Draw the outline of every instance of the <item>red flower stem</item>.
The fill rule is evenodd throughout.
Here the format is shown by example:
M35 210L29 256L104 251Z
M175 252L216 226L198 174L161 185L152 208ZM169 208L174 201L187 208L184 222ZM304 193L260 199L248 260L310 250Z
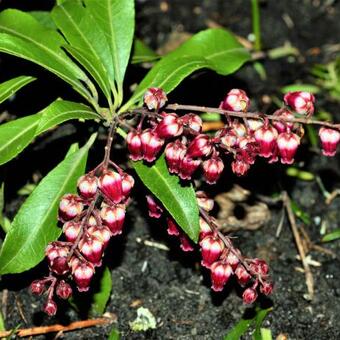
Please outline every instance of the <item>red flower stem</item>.
M113 135L116 129L117 123L117 116L115 116L111 122L108 134L107 141L105 148L105 154L103 164L103 169L104 171L107 170L109 164L110 158L111 149L113 140Z
M218 226L215 223L210 217L208 213L202 208L199 208L199 211L202 218L207 222L213 233L216 233L221 240L222 240L226 247L227 248L234 254L246 269L247 271L251 272L251 271L248 265L245 261L244 258L239 255L235 250L233 245L229 239L222 233L218 230Z
M190 105L173 104L169 104L163 109L168 110L177 111L175 110L191 111L207 113L215 113L223 115L241 118L255 119L259 120L265 118L269 120L289 122L306 124L307 125L314 125L325 126L333 129L340 130L340 124L335 124L331 122L320 121L316 120L312 120L309 118L289 118L277 116L269 115L265 115L259 112L237 112L210 107ZM123 114L145 114L154 115L154 113L149 111L145 108L137 108Z
M98 190L94 198L87 210L85 217L82 219L79 232L77 237L69 252L67 259L68 262L71 258L79 243L82 236L83 236L84 230L95 207L97 201L100 195L100 193Z
M277 116L269 115L265 115L259 112L237 112L216 108L200 106L190 105L170 104L166 106L166 109L175 111L178 110L192 111L201 112L215 113L222 114L227 114L234 117L254 119L262 119L264 117L270 120L293 122L305 124L325 126L335 129L340 130L340 124L336 124L329 122L314 120L307 118L291 118L293 119Z

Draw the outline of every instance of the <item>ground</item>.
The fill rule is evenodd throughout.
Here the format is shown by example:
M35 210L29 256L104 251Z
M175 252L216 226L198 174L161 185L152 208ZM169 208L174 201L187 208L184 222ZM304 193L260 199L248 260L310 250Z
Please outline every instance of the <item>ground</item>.
M113 286L107 312L117 314L117 321L114 325L121 333L123 339L221 339L245 313L247 307L243 305L237 286L232 281L221 294L211 292L208 273L199 266L199 254L183 254L175 241L166 236L164 221L150 221L146 216L143 189L139 187L134 194L134 202L130 207L124 235L115 240L105 260L112 269ZM169 96L170 101L191 104L217 105L227 90L233 87L241 87L247 90L253 99L253 108L268 110L271 106L264 105L263 98L279 94L280 87L297 82L311 83L310 69L313 63L327 62L335 57L338 46L340 5L339 1L279 1L269 0L261 2L263 44L266 49L280 46L287 41L299 49L301 57L262 61L267 73L267 80L261 80L251 63L231 77L223 78L208 72L200 72L187 80ZM284 220L283 228L279 238L275 236L282 212L280 205L271 207L271 220L261 229L254 231L241 230L234 233L236 243L244 253L252 257L263 257L269 262L276 288L271 298L260 300L262 306L272 306L273 310L266 319L264 326L272 330L273 338L283 333L290 339L336 339L340 337L340 328L337 318L340 313L340 268L339 259L315 250L310 252L310 257L321 265L312 268L315 285L315 299L311 302L305 299L306 290L305 275L296 269L302 265L298 260L296 247L288 221ZM180 38L184 33L194 33L209 26L223 26L246 38L251 31L250 3L242 0L173 1L138 0L137 5L137 36L155 49L168 47L170 35ZM336 199L328 206L316 181L304 182L285 176L285 167L278 165L269 167L260 162L245 179L238 179L228 171L219 183L219 192L227 191L235 182L252 191L254 197L258 194L270 195L283 189L287 190L300 207L311 216L311 225L303 225L299 220L299 227L303 226L313 242L320 245L320 228L326 224L328 232L337 228L340 217L340 198ZM40 313L42 300L30 295L27 288L31 280L38 277L44 265L22 276L3 277L0 288L9 290L5 305L6 327L26 327L78 320L80 316L65 304L56 317L50 319ZM13 215L20 204L14 193L36 172L46 173L51 164L43 164L46 142L38 140L33 150L26 151L20 159L12 162L1 171L8 185L7 215ZM320 176L329 191L339 187L340 179L339 156L328 160L304 144L298 155L298 162L304 169ZM65 152L67 143L80 137L84 140L92 126L85 125L77 134L73 124L67 124L60 134L69 137L61 144L54 133L47 143L54 149L57 160ZM143 333L132 333L128 322L135 320L138 306L148 308L157 319L157 328ZM65 333L63 337L67 339L105 339L112 325ZM340 121L339 102L331 101L326 92L319 96L318 106L334 114L334 120ZM41 93L42 102L51 100L44 96L46 83L55 79L44 75L32 91ZM137 81L144 73L134 66L129 72L130 81ZM337 254L340 248L340 242L336 241L322 246ZM16 115L25 104L13 102L9 108ZM168 246L169 251L145 244L145 240ZM36 108L37 104L29 102L25 113ZM52 339L55 335L37 337L37 339ZM37 161L27 164L28 157L33 157ZM12 2L14 6L22 7L19 1ZM37 1L37 8L41 8L41 2ZM18 97L30 94L29 90ZM27 173L21 173L24 165ZM250 332L244 338L251 339ZM11 73L10 65L6 72Z

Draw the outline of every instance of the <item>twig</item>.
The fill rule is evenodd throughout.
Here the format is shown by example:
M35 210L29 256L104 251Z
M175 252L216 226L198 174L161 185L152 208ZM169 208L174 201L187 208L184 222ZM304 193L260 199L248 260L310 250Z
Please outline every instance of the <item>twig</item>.
M314 295L314 281L312 273L309 265L306 259L306 256L302 241L297 227L295 216L291 207L291 201L287 193L283 191L283 197L282 195L283 202L287 212L288 217L293 234L297 247L303 266L305 274L306 283L308 292L308 299L313 301Z
M66 326L58 324L47 326L36 327L23 329L19 329L14 332L17 336L22 337L26 337L28 336L44 334L56 332L64 332L91 327L101 325L112 323L115 319L105 318L100 318L96 319L92 319L74 322ZM12 335L12 331L10 330L8 331L0 331L0 338Z

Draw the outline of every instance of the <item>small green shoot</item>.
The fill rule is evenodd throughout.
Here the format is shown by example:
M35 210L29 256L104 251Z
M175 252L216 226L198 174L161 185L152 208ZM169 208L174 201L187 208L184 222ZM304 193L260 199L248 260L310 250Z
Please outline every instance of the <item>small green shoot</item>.
M247 319L243 318L236 324L229 333L225 335L224 340L239 340L242 335L248 330L250 326L254 326L255 327L255 331L253 335L253 339L256 340L261 340L262 338L257 336L261 336L261 326L265 318L270 311L272 311L272 308L265 309L261 309L259 307L255 309L255 315L251 318Z
M340 239L340 229L337 229L327 234L322 238L322 242L328 242Z
M291 200L291 207L294 213L301 221L307 225L308 225L311 223L311 219L310 215L301 209L295 201Z

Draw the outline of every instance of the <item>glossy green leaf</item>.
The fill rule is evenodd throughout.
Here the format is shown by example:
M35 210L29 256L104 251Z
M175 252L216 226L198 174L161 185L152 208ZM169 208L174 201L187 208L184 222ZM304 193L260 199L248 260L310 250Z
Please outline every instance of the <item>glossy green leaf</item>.
M2 183L2 185L0 187L0 226L6 234L8 232L11 226L10 220L6 217L3 214L5 204L4 193L4 183Z
M0 165L6 163L17 155L33 140L42 115L40 112L36 114L32 115L22 118L0 125Z
M337 229L327 234L322 238L322 242L328 242L340 239L340 229Z
M131 63L134 64L142 63L147 62L151 62L156 60L160 58L160 56L147 46L144 42L139 39L135 39L134 44L133 53Z
M115 79L118 85L118 88L121 88L123 82L126 69L130 55L133 40L134 30L134 0L83 0L87 8L88 8L101 29L104 33L107 41L105 42L110 49L112 61L114 68Z
M112 289L112 280L111 273L108 267L104 267L106 268L103 271L102 276L100 279L99 290L93 294L92 303L90 311L91 316L92 315L102 315L105 311L106 306L110 297Z
M197 242L200 228L199 227L199 212L195 192L192 186L186 183L183 184L176 175L171 175L169 174L164 155L157 160L153 166L145 164L141 161L133 163L134 168L142 181L149 190L161 201L165 208L175 220L185 233L195 242Z
M195 35L178 48L161 59L148 73L139 85L131 98L121 111L124 111L141 100L147 88L152 87L159 87L168 93L174 89L183 79L195 71L204 68L210 69L222 75L227 75L234 72L250 59L250 55L236 39L232 33L222 29L208 29Z
M61 233L61 228L57 228L57 216L59 201L63 194L70 192L75 192L76 188L77 179L84 173L85 169L88 152L97 135L92 135L87 144L78 151L70 155L66 158L45 177L41 181L37 187L23 204L19 210L13 221L12 226L5 239L0 254L0 274L20 273L33 267L39 263L44 257L44 251L48 243L58 238Z
M60 47L66 43L61 35L56 31L43 26L30 15L21 11L12 9L8 9L0 13L0 51L6 53L31 61L49 70L67 82L78 92L87 99L91 97L88 91L81 81L88 83L90 82L86 75L76 64L72 62Z
M73 119L99 119L100 117L89 107L85 105L73 102L61 100L57 100L39 113L15 120L1 125L0 128L0 165L6 163L17 155L38 135L52 127L65 121Z
M54 126L66 121L74 119L100 119L100 116L94 112L91 108L83 104L78 103L69 101L61 100L56 100L43 110L39 113L43 115L42 116L39 122L35 135L38 135Z
M66 45L65 48L83 65L96 81L108 99L111 91L110 81L113 85L114 79L114 70L110 53L110 49L106 42L106 37L88 10L84 7L80 1L70 1L54 8L52 12L52 18L71 46Z
M35 80L36 78L29 76L20 76L4 82L0 84L0 103L1 103L10 97L21 88Z
M43 26L49 29L57 30L57 27L51 17L51 15L49 11L30 11L29 14L34 17L36 21L37 21Z

